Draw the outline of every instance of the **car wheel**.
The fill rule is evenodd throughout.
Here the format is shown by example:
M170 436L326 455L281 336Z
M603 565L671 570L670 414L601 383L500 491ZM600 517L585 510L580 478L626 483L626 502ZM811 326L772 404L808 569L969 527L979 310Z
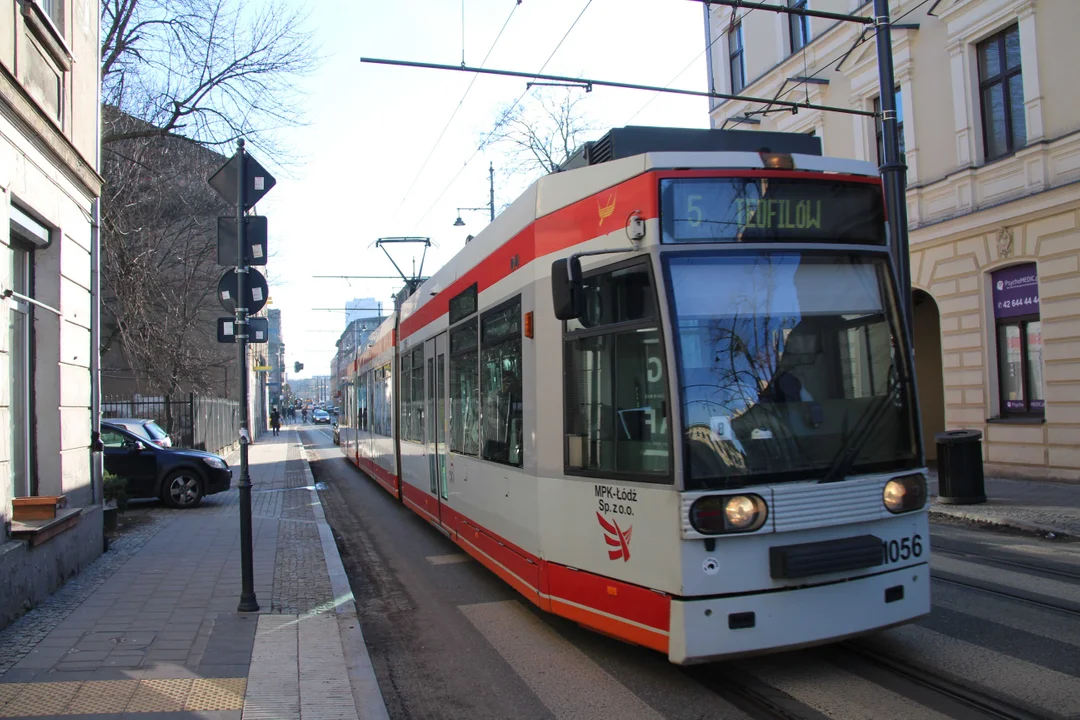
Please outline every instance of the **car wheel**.
M183 469L173 472L164 480L162 488L162 498L167 505L174 508L192 508L197 506L201 503L203 496L203 485L202 480L195 471Z

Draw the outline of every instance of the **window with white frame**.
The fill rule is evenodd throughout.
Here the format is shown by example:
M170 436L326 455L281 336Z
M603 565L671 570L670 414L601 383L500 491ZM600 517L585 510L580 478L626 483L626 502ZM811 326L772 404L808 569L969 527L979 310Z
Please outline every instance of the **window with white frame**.
M742 25L740 21L733 25L728 35L729 63L731 83L731 92L736 95L743 90L746 84L744 54Z
M897 118L897 127L899 138L900 160L905 162L906 148L904 133L904 120L901 87L897 86L895 90L894 99ZM879 117L875 117L875 127L877 154L877 158L879 166L884 164L883 123ZM873 99L873 110L880 117L881 110L880 96Z
M810 30L809 17L797 14L788 14L790 50L792 54L800 50L808 44L810 40ZM808 0L787 0L787 7L798 10L807 10Z
M64 4L64 0L37 0L39 5L45 14L52 22L58 31L63 35L64 29L63 18Z
M980 104L982 116L985 158L989 161L1011 154L1026 145L1026 128L1019 25L1014 25L977 44L979 79Z

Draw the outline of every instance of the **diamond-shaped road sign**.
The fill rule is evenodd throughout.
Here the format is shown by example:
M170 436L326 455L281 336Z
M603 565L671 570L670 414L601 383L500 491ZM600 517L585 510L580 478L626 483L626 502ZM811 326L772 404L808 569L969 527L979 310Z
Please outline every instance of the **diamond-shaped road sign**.
M245 288L247 312L252 315L262 309L267 303L268 287L265 277L255 269L248 269ZM235 269L230 268L221 277L218 287L218 295L221 306L228 312L235 312L237 293L237 275Z
M257 203L276 183L276 179L267 172L250 154L243 153L245 181L243 211L247 211ZM240 165L240 153L236 153L208 181L212 188L229 204L236 205L238 200L237 195L237 175Z
M248 318L248 343L268 343L268 318L255 318ZM235 319L230 317L217 319L217 334L219 343L236 343L236 328Z

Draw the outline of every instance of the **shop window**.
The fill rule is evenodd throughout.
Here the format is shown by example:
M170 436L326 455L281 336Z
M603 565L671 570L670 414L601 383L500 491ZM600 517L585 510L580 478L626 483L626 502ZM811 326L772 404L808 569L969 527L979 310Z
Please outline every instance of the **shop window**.
M978 44L977 48L985 156L988 161L1008 155L1023 147L1026 143L1026 127L1019 30L1015 25Z
M521 302L520 297L484 314L481 320L481 353L480 357L481 379L482 457L487 460L520 467L523 460L522 340Z
M475 318L451 329L449 337L450 349L450 450L456 453L475 456L479 454L479 378L478 326Z
M1043 373L1043 359L1037 269L1034 263L1013 266L994 272L992 276L997 346L1001 417L1043 416L1045 407L1045 397Z
M670 477L670 436L668 431L667 398L664 355L657 324L655 293L648 266L639 263L607 270L586 278L586 312L581 321L567 322L564 346L565 370L565 465L569 473L648 480L665 480Z

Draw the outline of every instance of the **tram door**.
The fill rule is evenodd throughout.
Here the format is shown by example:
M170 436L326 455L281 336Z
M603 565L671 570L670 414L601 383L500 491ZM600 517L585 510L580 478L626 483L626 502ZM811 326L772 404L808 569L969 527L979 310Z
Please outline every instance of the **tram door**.
M446 474L447 468L447 430L448 420L446 412L447 406L447 334L443 333L428 341L425 354L427 386L426 407L427 428L425 433L429 468L429 492L444 501L448 498Z

